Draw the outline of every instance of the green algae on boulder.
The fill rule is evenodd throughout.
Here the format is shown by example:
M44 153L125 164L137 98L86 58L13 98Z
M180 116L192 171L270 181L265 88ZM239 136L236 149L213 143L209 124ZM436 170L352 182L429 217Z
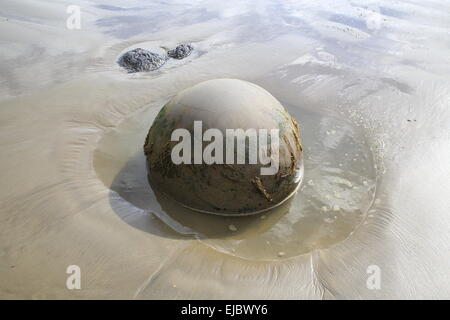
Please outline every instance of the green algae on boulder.
M181 92L171 99L161 110L150 129L145 142L144 149L147 159L149 181L153 187L167 195L184 206L198 211L219 214L251 214L267 210L280 204L294 194L303 176L303 159L298 124L272 95L262 88L249 82L235 79L216 79L200 83ZM180 163L172 158L175 148L179 151L178 140L173 141L173 134L176 129L180 129L189 134L189 144L201 147L201 154L205 157L206 151L221 136L226 137L225 142L212 152L215 162L205 158L200 161L193 152L184 150L180 152L186 161ZM253 136L249 135L229 137L230 130L245 132L277 132L277 137L270 135L267 140L259 136L253 140ZM261 158L251 161L251 142L257 140L260 149L256 152L260 155L265 152L270 163ZM244 142L245 152L243 158L239 145L239 139ZM216 130L216 137L205 137L210 129ZM218 158L223 153L223 162ZM274 158L277 163L273 170Z

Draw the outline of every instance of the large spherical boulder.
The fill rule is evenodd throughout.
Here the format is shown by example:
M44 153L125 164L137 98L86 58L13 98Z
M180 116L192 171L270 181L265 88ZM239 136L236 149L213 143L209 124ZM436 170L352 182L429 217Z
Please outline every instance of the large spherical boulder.
M143 148L147 158L149 180L152 186L186 207L199 211L217 214L251 214L267 210L278 205L295 193L303 175L302 150L298 124L269 92L250 82L234 79L216 79L200 83L177 94L162 108L150 129Z

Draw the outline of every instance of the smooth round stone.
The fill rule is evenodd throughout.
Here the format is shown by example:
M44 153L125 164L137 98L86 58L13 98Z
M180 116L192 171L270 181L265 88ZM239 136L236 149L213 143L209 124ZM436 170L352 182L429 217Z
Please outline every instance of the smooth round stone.
M216 79L203 82L182 91L175 96L162 108L151 127L145 142L144 149L147 159L148 175L151 186L186 207L197 211L227 215L252 214L267 210L280 204L294 194L303 177L303 163L301 141L297 122L271 94L262 88L250 82L234 79ZM252 139L248 138L240 141L247 141L244 163L237 163L237 159L239 139L232 145L227 142L227 129L253 129L258 134L265 133L266 140L258 136L258 141L263 148L258 148L256 163L249 160L255 149L250 148ZM209 129L217 129L223 137L223 157L216 157L216 163L208 163L204 154L199 164L195 157L195 143L204 152L208 145L215 141L216 136L208 140L201 136ZM172 140L172 133L179 128L188 130L191 156L184 158L191 160L178 164L173 161L173 154L186 155L184 150L180 153L180 139ZM263 162L258 154L261 150L270 157ZM272 129L278 129L278 133L271 138L270 133ZM201 131L198 124L194 125L194 121L201 121ZM232 164L227 159L228 153L233 160ZM278 136L279 145L270 145L277 141ZM223 163L217 163L218 158L223 159ZM213 152L214 156L221 155ZM267 170L272 166L273 170Z

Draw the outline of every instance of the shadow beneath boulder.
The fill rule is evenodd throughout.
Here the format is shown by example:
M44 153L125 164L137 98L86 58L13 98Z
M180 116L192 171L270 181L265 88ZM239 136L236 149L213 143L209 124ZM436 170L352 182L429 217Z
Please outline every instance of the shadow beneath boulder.
M280 219L289 212L290 200L271 210L258 214L246 216L223 216L197 212L184 207L166 195L154 190L151 186L147 178L146 158L143 152L139 152L130 158L114 178L110 188L111 189L109 197L111 206L116 213L123 221L140 230L164 237L180 239L244 239L267 231Z

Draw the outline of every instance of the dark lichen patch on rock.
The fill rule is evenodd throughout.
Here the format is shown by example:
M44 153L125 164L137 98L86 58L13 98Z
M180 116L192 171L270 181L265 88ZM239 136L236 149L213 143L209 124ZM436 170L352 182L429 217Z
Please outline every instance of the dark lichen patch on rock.
M131 73L143 71L152 71L160 68L167 61L167 57L157 54L141 48L137 48L123 54L118 60L118 64L129 72Z
M171 58L175 59L180 60L190 55L194 49L191 44L180 44L175 48L167 51L167 53L162 55L140 48L138 48L128 51L121 56L119 58L117 62L120 66L127 70L130 74L131 73L146 71L152 71L156 70L160 68Z
M193 50L193 46L189 44L180 44L174 49L168 51L167 54L170 58L178 59L179 60L184 58L190 55Z

